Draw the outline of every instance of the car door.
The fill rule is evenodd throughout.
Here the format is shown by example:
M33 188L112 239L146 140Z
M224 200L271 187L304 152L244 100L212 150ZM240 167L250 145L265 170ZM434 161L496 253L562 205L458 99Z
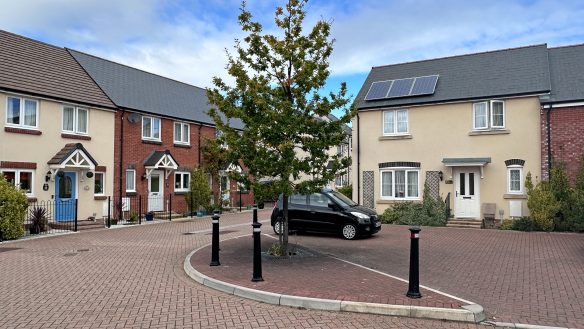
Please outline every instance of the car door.
M337 230L342 221L339 217L340 213L334 209L330 208L328 204L333 202L323 193L314 193L309 196L310 220L314 230L332 232L338 231Z
M302 229L306 230L307 220L308 214L309 216L307 201L307 196L300 194L296 194L289 197L288 209L289 225L289 229Z

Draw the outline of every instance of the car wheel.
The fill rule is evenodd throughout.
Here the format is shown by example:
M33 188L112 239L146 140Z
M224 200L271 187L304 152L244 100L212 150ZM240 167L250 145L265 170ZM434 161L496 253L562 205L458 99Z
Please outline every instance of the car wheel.
M357 235L357 227L353 224L345 224L342 228L342 235L344 239L350 240L354 239Z
M283 234L283 223L281 219L279 218L274 222L273 229L275 233L275 234L280 235L282 231Z

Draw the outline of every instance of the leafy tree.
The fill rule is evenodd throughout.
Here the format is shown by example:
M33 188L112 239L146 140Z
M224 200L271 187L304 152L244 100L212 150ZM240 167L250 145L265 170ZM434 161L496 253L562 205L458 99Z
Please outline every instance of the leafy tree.
M580 166L576 178L575 186L572 190L564 213L565 217L564 225L563 229L567 230L580 232L584 231L584 155L580 159Z
M189 191L185 196L186 201L188 206L191 210L191 212L199 210L202 208L207 208L209 204L210 199L211 191L208 184L207 176L203 169L196 167L194 167L191 173L190 187Z
M227 151L221 141L221 138L215 139L208 139L204 139L202 144L203 166L204 170L211 175L214 186L220 186L220 178L219 174L221 170L225 170L229 163L227 155ZM215 204L221 205L221 197L218 193L214 193L214 198Z
M18 189L14 185L7 181L4 175L0 174L0 230L2 233L4 239L16 239L22 237L24 234L24 222L25 214L28 204L27 199L23 191Z
M275 13L275 23L278 35L264 33L262 24L255 22L243 1L238 21L246 36L241 40L236 40L234 46L235 54L228 53L227 73L236 80L233 87L217 77L213 78L214 88L207 91L209 102L215 106L209 112L219 130L223 132L219 142L227 142L230 162L241 160L250 175L231 173L232 177L248 186L258 195L283 194L284 231L280 238L283 249L287 252L288 236L288 196L295 192L306 192L315 190L333 180L336 174L350 165L350 159L327 155L327 151L342 142L346 136L341 126L348 123L355 114L346 96L346 86L343 82L338 93L320 94L329 75L329 58L332 52L334 40L330 38L330 21L318 20L309 32L304 33L303 24L306 13L304 9L307 0L288 0L283 8L278 6ZM338 121L323 120L334 110L340 110L344 113ZM234 129L230 123L240 119L244 126L242 130ZM272 184L261 184L266 180L271 180ZM309 177L301 181L300 177Z

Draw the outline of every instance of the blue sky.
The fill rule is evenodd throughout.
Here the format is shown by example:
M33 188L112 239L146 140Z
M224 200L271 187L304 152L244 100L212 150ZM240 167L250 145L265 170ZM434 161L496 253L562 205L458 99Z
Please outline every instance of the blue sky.
M332 35L336 40L335 49L331 58L331 77L326 88L332 90L338 89L339 83L346 80L351 94L356 95L372 66L544 43L553 46L584 43L584 1L538 1L534 0L514 1L465 1L317 0L310 0L307 6L306 26L310 27L318 19L332 20ZM234 39L243 36L236 21L240 4L238 0L184 0L0 0L0 29L23 35L59 46L73 48L168 77L203 87L209 87L213 76L225 77L226 49L232 49ZM263 23L266 31L273 31L273 17L275 6L284 1L248 0L248 6L257 20Z

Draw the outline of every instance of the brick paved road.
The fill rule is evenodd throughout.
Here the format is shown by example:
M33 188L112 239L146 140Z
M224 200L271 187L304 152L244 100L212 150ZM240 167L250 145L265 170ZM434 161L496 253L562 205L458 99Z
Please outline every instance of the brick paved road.
M584 328L584 234L503 231L443 228L422 228L420 244L420 283L482 305L489 319L494 321ZM406 226L384 225L381 232L371 238L354 241L346 241L334 236L311 235L307 234L292 236L290 241L406 279L408 278L409 255L409 232Z
M0 244L0 248L22 248L17 250L0 252L0 328L275 328L484 328L477 325L381 316L296 309L264 304L228 295L202 286L186 277L182 267L184 259L189 252L201 245L210 243L211 236L203 233L185 235L184 233L210 229L209 219L198 219L193 221L146 225L131 228L104 230L63 236ZM245 219L234 215L223 215L222 226L249 222L249 213ZM248 225L227 229L233 231L225 236L233 236L251 232Z

